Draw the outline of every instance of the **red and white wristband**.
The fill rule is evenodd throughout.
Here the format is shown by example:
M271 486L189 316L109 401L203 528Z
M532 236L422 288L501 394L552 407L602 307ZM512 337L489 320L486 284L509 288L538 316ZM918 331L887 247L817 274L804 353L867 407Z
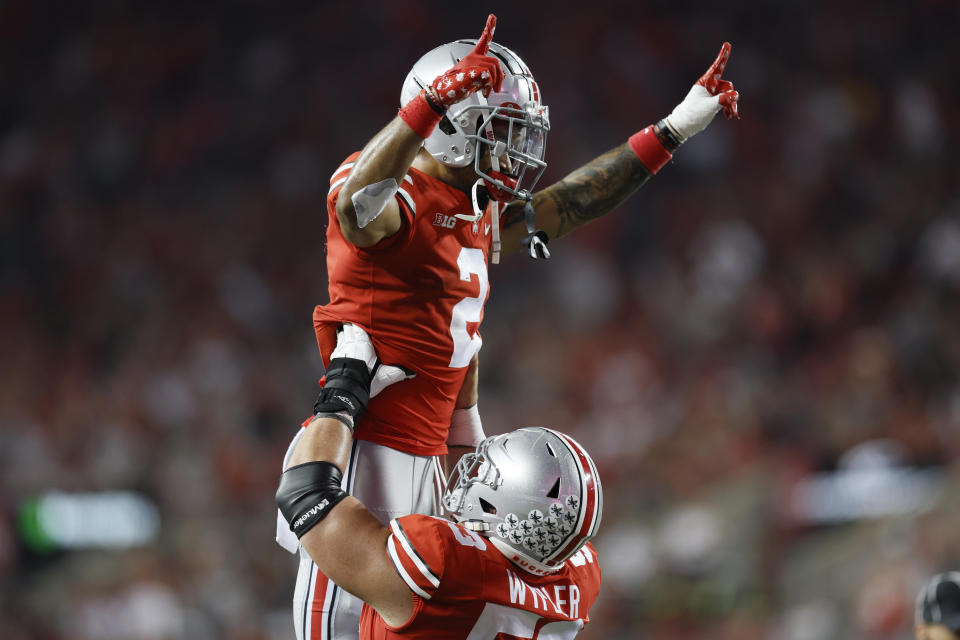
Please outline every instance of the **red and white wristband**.
M445 114L445 109L438 103L424 90L399 110L398 115L414 132L424 139L428 138Z
M631 148L651 174L655 174L668 162L672 159L672 152L679 148L681 141L662 120L655 125L651 125L638 132L629 138L628 142Z

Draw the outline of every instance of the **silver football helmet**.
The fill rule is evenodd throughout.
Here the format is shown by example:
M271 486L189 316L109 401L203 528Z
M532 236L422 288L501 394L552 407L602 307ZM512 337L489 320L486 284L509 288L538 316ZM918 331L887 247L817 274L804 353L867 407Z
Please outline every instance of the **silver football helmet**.
M424 147L439 163L454 167L466 167L472 163L478 176L484 180L492 196L498 200L529 199L533 188L547 166L544 160L546 136L550 126L548 107L542 103L539 88L526 64L514 52L492 41L488 53L500 60L505 75L500 92L493 92L486 98L479 91L450 107L438 126L425 141ZM406 77L401 92L401 105L406 104L432 83L436 77L447 71L475 48L476 40L458 40L433 49L418 60ZM481 159L486 154L492 159L492 169L481 169Z
M475 453L463 455L449 480L442 501L443 507L458 523L485 536L505 555L526 570L536 574L544 574L559 570L567 559L578 551L596 534L602 515L602 488L594 463L582 446L567 435L542 427L527 427L506 434L488 437L479 444Z

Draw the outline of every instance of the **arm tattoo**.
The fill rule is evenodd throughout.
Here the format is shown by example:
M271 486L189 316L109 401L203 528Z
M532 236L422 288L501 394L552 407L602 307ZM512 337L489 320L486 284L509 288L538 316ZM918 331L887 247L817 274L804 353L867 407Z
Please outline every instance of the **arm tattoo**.
M540 203L551 202L557 211L558 219L544 226L551 238L557 238L580 226L613 210L648 180L651 175L628 144L623 144L600 156L534 196L533 204L536 209ZM522 221L522 208L511 211L502 223L506 226Z
M523 223L524 219L524 201L518 200L511 204L511 206L501 213L500 222L501 228L505 229L517 224ZM534 206L536 206L538 193L533 199Z

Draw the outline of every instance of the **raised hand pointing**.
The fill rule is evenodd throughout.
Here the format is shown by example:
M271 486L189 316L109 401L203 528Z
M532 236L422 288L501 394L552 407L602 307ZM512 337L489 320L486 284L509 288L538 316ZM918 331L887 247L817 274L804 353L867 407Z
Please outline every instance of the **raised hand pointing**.
M497 58L487 55L496 25L496 16L490 13L482 34L473 50L450 69L436 78L432 84L433 96L445 109L478 91L489 97L490 91L499 91L503 81L503 71Z
M734 117L739 118L738 109L739 94L734 88L733 83L721 78L730 57L731 47L730 42L724 42L717 57L707 70L696 82L683 100L663 121L681 143L705 128L717 112L723 110L728 119Z

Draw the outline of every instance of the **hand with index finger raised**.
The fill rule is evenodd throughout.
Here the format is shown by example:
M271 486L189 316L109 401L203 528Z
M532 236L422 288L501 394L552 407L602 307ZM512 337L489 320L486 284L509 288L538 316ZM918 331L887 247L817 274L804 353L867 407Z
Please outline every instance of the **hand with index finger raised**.
M732 82L721 78L730 57L731 47L730 42L724 42L717 57L706 71L694 84L684 99L663 121L664 125L673 135L679 145L706 127L717 113L722 110L727 118L739 118L738 107L739 94L735 89Z
M497 19L495 14L489 14L483 31L477 43L469 56L482 56L488 58L493 64L491 70L491 80L490 85L493 91L499 91L502 85L503 79L503 72L498 60L489 55L489 47L493 37L496 27ZM489 90L484 90L484 95L489 95Z
M724 42L717 57L712 64L696 83L704 87L711 95L715 95L721 90L719 86L720 81L731 53L731 44L728 42Z
M452 105L463 100L474 93L479 92L488 97L491 91L500 91L504 78L504 73L499 60L495 57L488 54L496 24L496 16L490 13L483 33L473 49L450 69L436 78L432 84L437 100L443 108L448 108Z
M493 37L496 26L496 16L493 14L489 14L483 31L472 53L476 53L480 55L486 55Z

